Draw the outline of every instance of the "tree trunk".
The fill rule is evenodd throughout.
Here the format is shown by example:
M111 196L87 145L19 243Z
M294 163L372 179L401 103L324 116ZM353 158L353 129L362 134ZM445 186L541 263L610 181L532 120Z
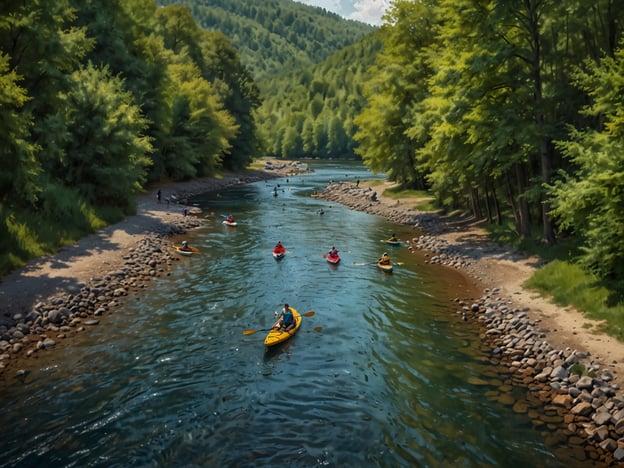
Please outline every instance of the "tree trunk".
M521 163L516 163L516 176L518 188L518 219L519 223L518 228L518 233L522 239L526 239L530 237L530 214L529 205L524 195L525 189L525 173L524 168Z
M486 211L487 213L487 217L488 223L492 223L492 211L490 203L490 200L488 187L487 183L484 188L484 198Z
M493 197L495 208L497 221L497 225L502 225L502 215L500 207L500 203L497 196L496 192L496 188L494 188L493 191Z
M542 194L543 199L541 208L542 210L543 239L548 245L552 245L556 243L556 239L554 229L554 225L549 214L550 210L550 204L545 194ZM551 146L549 142L544 139L542 142L541 155L542 178L545 184L550 183L551 171Z
M471 203L473 215L474 215L476 219L482 219L482 214L480 206L479 199L478 190L475 188L471 188L470 192L471 196Z
M537 125L543 129L546 121L544 113L542 110L543 102L543 89L541 71L541 48L542 44L539 30L540 22L540 14L539 10L542 4L541 1L530 1L526 1L528 21L527 25L529 29L532 44L531 73L533 81L534 102L535 110L534 118ZM550 139L546 136L542 136L539 141L540 163L541 169L542 183L546 184L550 183L551 171L551 150ZM542 193L542 201L541 206L543 233L543 239L547 244L551 245L555 243L554 227L549 215L550 206Z

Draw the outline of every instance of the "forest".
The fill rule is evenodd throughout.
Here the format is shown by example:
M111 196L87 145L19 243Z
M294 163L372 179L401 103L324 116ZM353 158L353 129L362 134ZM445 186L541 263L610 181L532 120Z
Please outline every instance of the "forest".
M571 237L578 241L573 253L586 270L607 281L623 281L624 247L622 120L622 33L624 0L570 1L527 0L482 2L473 0L392 1L380 29L345 20L329 12L287 0L248 1L240 0L109 0L43 0L36 2L6 1L0 8L1 134L5 165L0 176L0 271L4 272L133 212L133 197L158 181L191 179L246 167L258 155L288 159L307 157L355 157L407 188L427 191L445 211L463 210L497 225L511 218L517 236L553 245Z
M529 239L535 226L543 243L553 245L560 239L574 235L580 242L578 257L585 269L606 280L622 281L624 270L624 231L622 127L623 90L621 81L623 60L622 35L624 4L621 0L551 2L541 0L480 2L471 0L439 0L428 2L394 1L379 34L383 44L365 86L366 107L355 119L357 152L368 166L403 184L429 190L445 208L464 207L476 216L499 222L508 213L512 215L518 236Z
M7 273L30 259L41 256L134 212L134 197L156 182L218 175L219 171L244 169L255 158L265 152L256 112L263 102L251 66L245 65L231 39L219 31L201 27L185 6L159 6L152 0L43 0L35 2L8 0L0 5L0 138L4 164L0 179L0 273ZM252 8L258 19L269 19L271 33L257 37L278 62L288 67L308 65L329 55L372 30L371 26L345 21L322 10L286 0L279 0ZM292 48L285 35L304 13L307 31ZM235 10L230 13L231 22L220 16L221 9L215 4L215 18L241 31L248 31ZM241 7L251 3L227 1L222 6Z

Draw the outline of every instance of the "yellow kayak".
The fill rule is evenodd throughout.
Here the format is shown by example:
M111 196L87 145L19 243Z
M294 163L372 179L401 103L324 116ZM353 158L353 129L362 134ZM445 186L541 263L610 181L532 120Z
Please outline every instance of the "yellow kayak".
M264 341L265 346L269 347L274 346L287 340L296 334L300 327L301 326L302 318L296 309L289 307L292 311L295 320L296 326L292 329L287 331L277 330L271 330L266 337Z
M197 253L200 253L199 249L192 247L187 247L185 250L183 247L179 246L174 246L174 248L178 254L185 256L190 256Z
M383 264L379 262L377 262L377 267L386 272L391 272L393 271L393 267L392 263L388 264Z

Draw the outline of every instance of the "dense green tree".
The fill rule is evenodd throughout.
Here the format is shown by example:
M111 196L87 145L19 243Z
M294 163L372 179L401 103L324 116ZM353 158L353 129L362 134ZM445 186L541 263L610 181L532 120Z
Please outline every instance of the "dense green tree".
M210 72L205 72L204 76L212 83L219 100L234 119L238 128L231 140L231 150L223 155L223 166L229 169L240 169L246 167L256 156L261 146L258 134L255 112L261 105L260 91L250 73L241 62L238 54L226 37L216 32L202 32L200 42L204 58L204 63L209 66Z
M198 68L190 63L170 66L170 76L176 92L172 104L172 123L163 148L168 173L175 179L186 179L194 177L212 175L221 164L221 156L229 151L230 142L237 130L233 118L222 107L215 96L211 86L202 76Z
M259 128L262 134L275 135L274 126L290 126L294 122L301 122L299 116L303 116L303 122L298 127L303 143L299 152L282 154L283 147L280 140L275 145L269 144L268 153L288 158L299 158L305 156L324 157L335 156L355 157L353 136L358 129L353 122L354 116L364 108L366 101L360 84L370 76L366 70L373 62L375 54L382 46L375 36L369 36L364 40L337 53L318 66L302 71L297 70L272 80L258 83L264 99L259 112ZM340 122L341 129L336 128ZM333 134L329 135L330 128Z
M587 72L579 72L576 77L578 83L592 98L592 103L583 110L585 115L600 118L602 125L598 128L587 127L581 130L571 130L571 140L559 142L560 147L576 168L574 173L564 174L562 179L554 183L551 188L554 203L553 211L563 228L572 230L584 239L582 261L593 271L602 277L624 279L624 117L621 112L624 107L624 48L618 48L613 57L605 57L598 63L587 61Z
M410 139L407 134L414 121L421 118L417 111L421 103L428 95L427 82L432 72L426 60L431 46L434 44L434 34L435 16L429 4L403 1L395 2L387 14L389 25L382 27L379 35L384 44L382 53L378 54L376 64L370 71L371 78L365 91L368 105L354 120L359 129L354 138L360 143L357 151L369 167L376 172L386 172L391 179L406 185L424 189L424 172L416 163L416 151L428 141L427 127L418 133L414 130Z
M9 71L9 57L5 54L0 53L0 154L2 154L3 168L0 172L0 204L15 201L22 201L35 202L41 190L39 183L39 175L42 169L35 157L38 149L31 141L31 131L33 124L32 115L24 111L24 107L29 98L25 89L20 86L20 78L15 71Z
M60 95L61 105L58 112L58 120L65 121L65 132L56 136L63 149L64 158L53 167L50 174L68 186L76 188L86 200L96 205L115 206L131 211L129 194L137 193L146 179L147 169L151 163L148 156L152 149L149 139L142 134L148 126L138 107L134 105L131 93L125 90L122 79L110 75L110 71L99 69L90 64L70 74L71 85L68 91Z
M288 0L267 0L260 2L250 2L246 0L158 0L159 5L176 5L188 7L195 19L202 28L211 31L218 31L231 40L243 63L249 70L254 79L265 78L269 80L285 70L301 69L323 61L334 53L359 40L374 30L372 26L360 22L346 20L324 9Z

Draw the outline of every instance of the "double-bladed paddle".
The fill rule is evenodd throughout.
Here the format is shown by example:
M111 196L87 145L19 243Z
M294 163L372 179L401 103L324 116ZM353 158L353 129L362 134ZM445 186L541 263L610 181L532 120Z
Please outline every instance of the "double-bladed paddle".
M245 335L250 335L255 333L259 331L269 331L273 329L273 327L266 329L254 329L244 330L243 333ZM310 317L314 315L315 315L315 311L310 311L303 314L301 316Z

